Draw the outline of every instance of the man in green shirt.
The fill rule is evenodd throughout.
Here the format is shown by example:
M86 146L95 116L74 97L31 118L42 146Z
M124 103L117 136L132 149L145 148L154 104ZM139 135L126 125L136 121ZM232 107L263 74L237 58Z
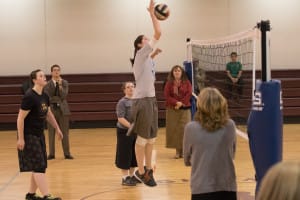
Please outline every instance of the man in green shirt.
M236 52L232 52L230 55L231 59L231 62L227 63L226 67L227 77L227 81L226 81L229 91L229 98L233 98L235 97L238 101L242 93L242 64L238 61L237 60L237 54Z

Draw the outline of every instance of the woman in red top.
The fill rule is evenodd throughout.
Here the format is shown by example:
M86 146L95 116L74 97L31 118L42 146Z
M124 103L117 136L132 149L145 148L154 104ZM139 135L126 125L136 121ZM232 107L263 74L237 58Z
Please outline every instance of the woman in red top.
M190 100L192 93L192 87L183 68L179 65L175 65L171 70L168 77L166 84L164 88L164 95L166 99L166 148L176 148L176 154L175 159L182 158L182 152L184 128L187 123L191 120L190 104Z

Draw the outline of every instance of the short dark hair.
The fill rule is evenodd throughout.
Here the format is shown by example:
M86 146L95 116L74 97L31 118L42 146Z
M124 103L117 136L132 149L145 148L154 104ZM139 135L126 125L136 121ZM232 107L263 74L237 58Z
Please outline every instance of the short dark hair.
M37 78L37 73L43 70L37 69L33 71L30 73L30 79L33 86L34 84L33 80L36 80Z
M233 52L229 55L232 57L233 56L237 56L237 52Z
M51 73L55 67L56 69L56 67L60 69L60 66L57 64L53 64L55 65L51 66Z

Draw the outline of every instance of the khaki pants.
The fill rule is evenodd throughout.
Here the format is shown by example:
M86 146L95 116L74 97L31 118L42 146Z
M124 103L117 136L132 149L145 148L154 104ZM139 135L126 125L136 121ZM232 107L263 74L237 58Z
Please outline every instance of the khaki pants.
M62 111L58 108L59 109L51 109L52 112L63 134L62 144L64 155L66 156L70 155L69 136L69 116L67 115L63 115ZM55 156L55 129L48 123L49 142L49 155L51 155Z

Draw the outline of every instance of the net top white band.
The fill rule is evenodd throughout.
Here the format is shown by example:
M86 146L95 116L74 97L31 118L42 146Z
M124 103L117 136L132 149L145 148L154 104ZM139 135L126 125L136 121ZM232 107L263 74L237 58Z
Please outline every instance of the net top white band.
M249 38L251 38L254 40L259 38L259 33L257 28L253 28L255 29L250 29L246 31L240 32L235 34L220 38L205 40L190 40L190 43L189 41L188 45L205 46L218 45L230 43L238 41Z

